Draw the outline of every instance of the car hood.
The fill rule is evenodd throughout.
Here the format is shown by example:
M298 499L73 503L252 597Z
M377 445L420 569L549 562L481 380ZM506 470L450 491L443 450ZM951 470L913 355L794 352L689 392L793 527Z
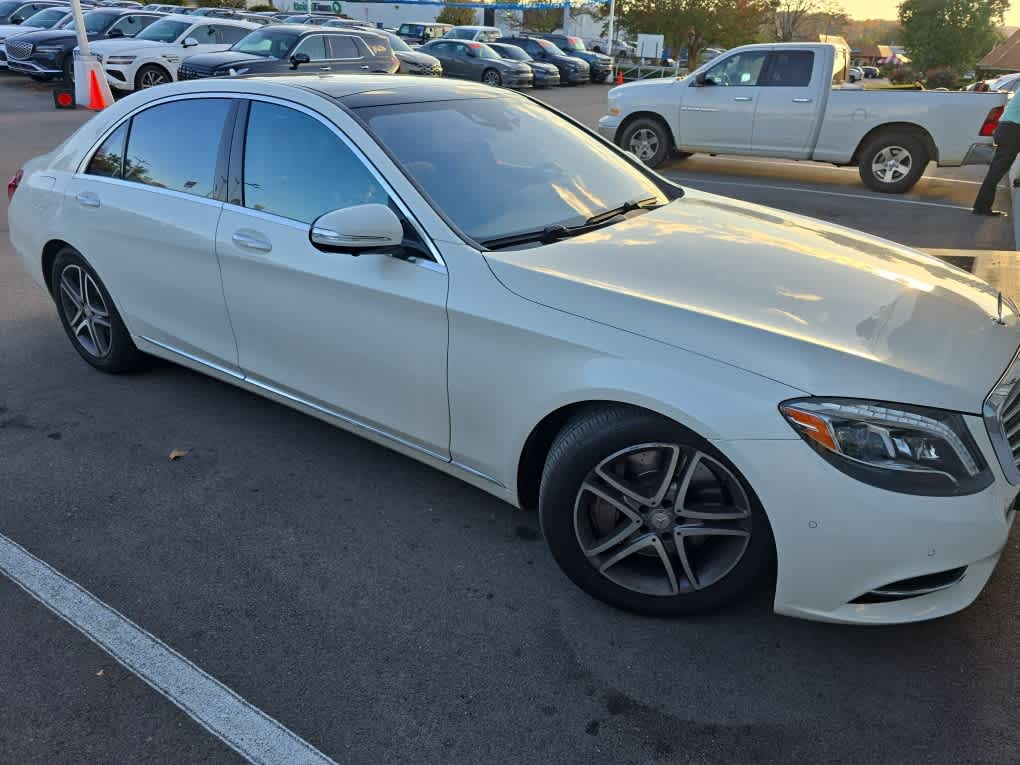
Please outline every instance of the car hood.
M399 60L409 63L425 66L433 66L440 63L439 59L426 53L418 51L394 51Z
M51 44L57 42L65 42L76 39L76 35L73 31L53 30L40 30L29 32L19 36L24 42L30 42L35 45L40 45Z
M272 59L266 57L226 50L226 51L207 53L189 57L188 62L193 65L204 67L217 67L232 66L248 62L264 62Z
M533 61L519 62L521 63L525 63L533 69L539 71L544 71L551 74L560 72L559 71L558 67L553 64L549 63L532 60Z
M819 221L690 190L684 199L588 234L543 247L486 253L494 274L510 290L527 299L736 366L815 395L855 397L918 404L976 414L1020 344L1020 325L1015 310L1004 300L1002 324L997 323L998 292L974 276L937 259L881 239Z
M114 38L97 41L90 46L90 51L102 55L112 54L117 55L133 55L145 50L153 48L167 48L168 43L150 40L137 40L133 38Z
M608 98L616 98L633 96L639 98L643 97L640 91L655 88L667 88L676 85L677 81L675 78L668 77L651 80L641 80L617 86L610 89L608 93Z
M43 28L32 26L6 24L2 24L0 27L0 40L4 40L8 37L21 34L26 34L30 32L43 30Z

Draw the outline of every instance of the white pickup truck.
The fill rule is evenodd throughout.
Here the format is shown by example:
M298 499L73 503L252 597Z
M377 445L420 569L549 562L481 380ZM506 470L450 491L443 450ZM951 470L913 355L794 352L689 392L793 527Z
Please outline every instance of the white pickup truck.
M901 90L866 90L845 83L850 58L847 48L825 43L748 45L727 51L684 78L641 81L613 88L608 95L608 114L599 120L600 133L655 168L672 155L682 157L702 153L786 158L858 166L862 181L873 190L902 194L916 183L930 160L942 166L989 163L993 150L992 135L1007 99L1005 94Z

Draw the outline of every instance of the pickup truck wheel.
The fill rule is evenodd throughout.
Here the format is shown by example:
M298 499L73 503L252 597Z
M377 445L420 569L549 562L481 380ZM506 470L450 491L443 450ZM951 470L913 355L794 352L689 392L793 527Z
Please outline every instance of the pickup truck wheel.
M623 149L632 153L636 156L645 164L653 168L660 166L668 157L672 148L668 130L662 122L649 118L640 118L630 123L622 133L620 144Z
M888 133L872 139L864 148L859 157L859 173L865 185L874 190L885 193L904 193L914 186L923 174L929 159L928 152L921 140L915 136L907 133Z

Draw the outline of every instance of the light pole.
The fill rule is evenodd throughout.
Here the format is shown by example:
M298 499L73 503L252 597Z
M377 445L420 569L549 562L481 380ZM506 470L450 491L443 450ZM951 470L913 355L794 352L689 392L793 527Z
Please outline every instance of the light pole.
M610 73L610 79L614 78L615 72L614 27L615 15L615 0L610 0L610 6L609 13L610 15L608 29L608 45L609 49L608 53L611 58Z

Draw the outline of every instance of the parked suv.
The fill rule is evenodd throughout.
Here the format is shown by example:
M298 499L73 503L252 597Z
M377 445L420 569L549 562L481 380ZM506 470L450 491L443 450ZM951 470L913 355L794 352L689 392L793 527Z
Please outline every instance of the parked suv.
M589 65L591 81L597 83L605 82L610 73L612 59L606 55L587 50L583 40L578 37L561 34L544 34L538 36L553 43L565 53L570 56L582 59Z
M590 69L586 61L579 58L567 55L554 44L539 37L527 36L501 37L497 42L516 46L522 49L535 61L555 65L559 71L561 83L579 84L586 83L590 80Z
M193 56L224 51L258 28L257 24L237 18L228 18L174 14L160 19L131 39L114 39L97 42L90 48L102 64L108 81L114 89L127 92L176 81L180 64Z
M10 24L19 25L29 17L46 8L58 5L67 6L66 2L59 0L33 0L29 3L22 0L0 0L0 24Z
M72 18L68 11L68 6L54 6L40 10L19 24L8 24L0 25L0 69L7 69L7 64L5 45L6 38L34 31L58 28Z
M5 43L9 69L45 81L61 75L67 83L73 82L74 72L72 52L78 43L73 20L60 29L37 31L10 38ZM112 7L95 9L84 14L85 30L89 41L114 38L133 37L163 15L149 12Z
M325 29L321 27L296 25L272 25L252 32L228 50L195 56L181 63L177 78L183 80L232 75L295 72L293 71L348 73L397 73L399 63L390 46L388 39L379 33L362 29Z
M442 37L453 28L452 25L433 22L413 22L401 24L396 33L399 36L411 45L420 45Z

